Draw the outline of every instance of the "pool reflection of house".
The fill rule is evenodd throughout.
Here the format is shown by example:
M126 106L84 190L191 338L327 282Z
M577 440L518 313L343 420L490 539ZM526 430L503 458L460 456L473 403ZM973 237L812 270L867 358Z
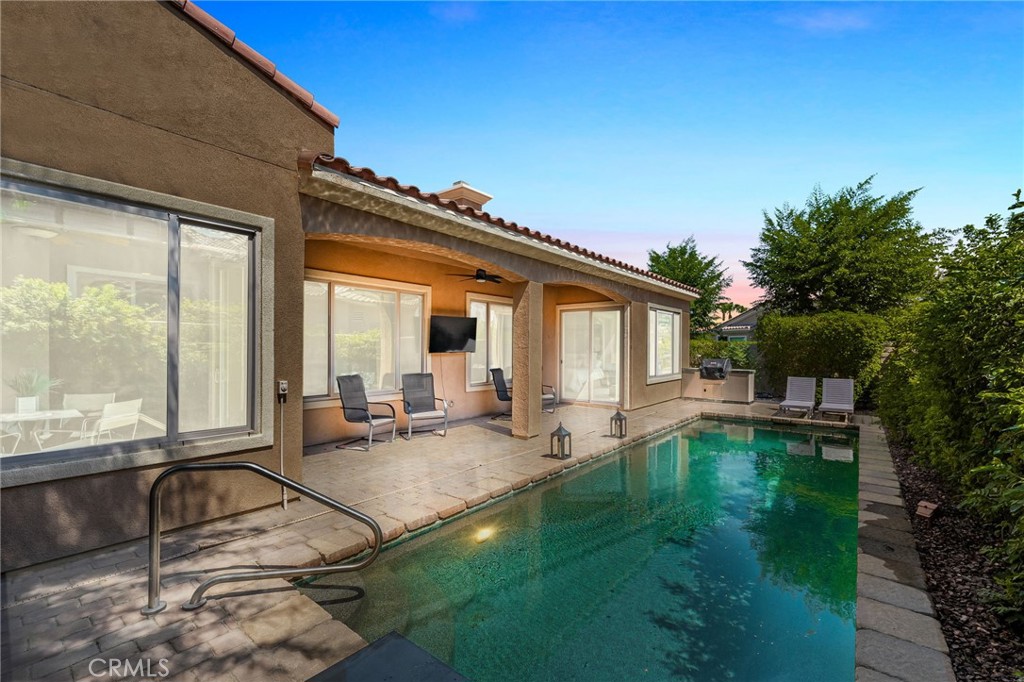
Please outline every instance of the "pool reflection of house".
M5 4L2 28L3 271L2 434L3 570L25 566L145 535L147 487L169 463L245 458L278 470L278 448L283 448L285 474L302 480L302 446L352 436L352 427L342 421L333 376L359 372L372 399L399 403L402 373L431 371L457 419L501 412L487 369L502 366L514 379L511 432L522 439L540 435L541 384L554 385L562 402L620 406L626 410L680 397L683 358L688 357L689 305L694 289L492 216L482 209L489 196L463 182L431 195L333 157L335 116L193 3L20 3ZM191 481L165 506L166 527L186 525L275 503L279 488L228 473ZM434 314L477 318L475 353L428 355L429 317ZM7 384L22 371L61 382L37 391L30 411ZM289 381L291 398L279 413L275 395L276 380ZM501 278L476 281L478 268Z

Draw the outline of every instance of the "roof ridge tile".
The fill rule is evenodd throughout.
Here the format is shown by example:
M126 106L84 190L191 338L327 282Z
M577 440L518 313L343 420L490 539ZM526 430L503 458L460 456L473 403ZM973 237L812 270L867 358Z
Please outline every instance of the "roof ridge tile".
M169 0L170 6L180 11L194 21L197 25L223 42L237 55L269 78L272 82L298 101L318 119L334 128L339 126L340 118L315 100L314 95L277 70L275 63L265 57L250 46L238 39L235 31L231 29L200 7L192 0Z

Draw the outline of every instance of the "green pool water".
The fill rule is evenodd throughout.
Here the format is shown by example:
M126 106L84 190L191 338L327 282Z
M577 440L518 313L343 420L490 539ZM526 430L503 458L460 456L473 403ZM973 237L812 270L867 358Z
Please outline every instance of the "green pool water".
M303 590L370 642L395 629L472 680L782 680L853 681L857 522L857 445L855 434L703 420L640 443L383 552L374 565L358 574L326 576Z

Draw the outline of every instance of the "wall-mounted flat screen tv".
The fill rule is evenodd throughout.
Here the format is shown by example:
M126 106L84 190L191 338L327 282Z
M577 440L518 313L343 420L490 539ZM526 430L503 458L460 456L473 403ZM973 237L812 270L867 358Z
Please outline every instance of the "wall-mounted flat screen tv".
M434 315L430 317L429 344L429 353L470 352L474 352L476 343L476 318L458 317Z

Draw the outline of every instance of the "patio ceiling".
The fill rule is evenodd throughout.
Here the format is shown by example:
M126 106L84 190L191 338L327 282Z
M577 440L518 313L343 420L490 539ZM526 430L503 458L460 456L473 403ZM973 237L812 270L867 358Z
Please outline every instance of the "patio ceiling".
M510 283L527 281L523 277L494 263L443 246L418 242L414 243L402 239L361 235L339 234L306 234L307 240L330 241L356 245L363 248L400 257L441 264L452 269L452 274L465 272L469 273L478 268L484 269L489 273L498 275Z

